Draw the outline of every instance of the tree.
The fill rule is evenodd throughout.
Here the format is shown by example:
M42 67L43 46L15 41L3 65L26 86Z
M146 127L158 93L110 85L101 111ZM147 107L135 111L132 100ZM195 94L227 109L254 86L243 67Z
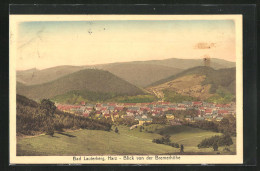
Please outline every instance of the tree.
M119 118L122 118L123 115L126 115L126 112L124 111L120 111L118 112Z
M89 113L89 117L93 119L95 117L96 111L95 107L93 107L91 112Z
M129 109L125 107L123 109L124 113L125 112Z
M119 133L119 131L117 127L115 129L115 133Z
M224 133L228 133L230 131L229 127L230 125L228 124L230 124L228 119L224 117L220 122L219 125L219 130Z
M169 144L170 142L170 136L168 135L164 135L166 136L162 137L162 140L164 144Z
M218 151L218 146L216 142L213 144L213 147L214 151Z
M218 145L221 146L229 146L233 144L233 142L231 136L228 134L226 134L222 136L221 137L219 140Z
M40 108L42 112L45 112L43 113L47 116L51 116L52 118L56 109L56 107L54 103L48 99L43 99L42 101L41 99Z
M46 118L44 120L44 129L47 135L49 135L53 136L54 134L54 115L56 108L56 107L53 102L48 99L43 99L42 101L41 99L40 107L39 105L41 113L45 116L42 117Z
M180 152L183 153L184 151L184 147L182 143L181 145Z

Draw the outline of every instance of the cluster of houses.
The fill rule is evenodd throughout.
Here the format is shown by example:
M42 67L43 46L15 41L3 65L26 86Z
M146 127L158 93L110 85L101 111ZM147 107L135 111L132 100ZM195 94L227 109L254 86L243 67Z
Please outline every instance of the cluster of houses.
M134 117L141 124L152 122L152 118L148 116L148 114L151 116L159 116L166 115L166 118L171 121L175 120L179 122L179 119L174 117L174 112L167 113L167 111L174 111L194 109L197 111L196 115L190 116L188 115L183 119L193 122L203 120L213 121L211 120L221 121L224 115L231 114L235 116L235 103L227 104L219 104L203 102L187 102L177 103L163 102L141 103L105 103L87 104L83 102L79 105L73 105L57 104L57 108L62 111L71 113L81 115L88 117L92 114L97 118L110 118L114 121L115 118Z
M197 116L193 117L188 115L188 116L185 117L185 120L194 122L197 121L205 120L210 121L214 120L217 121L221 121L225 115L231 115L236 116L236 108L235 103L225 104L219 104L203 102L192 102L192 106L194 106L195 110L196 108L198 112Z

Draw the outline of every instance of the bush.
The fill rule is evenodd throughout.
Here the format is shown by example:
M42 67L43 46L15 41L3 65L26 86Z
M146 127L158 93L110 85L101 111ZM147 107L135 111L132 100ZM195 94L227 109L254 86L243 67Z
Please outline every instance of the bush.
M46 135L50 135L53 136L54 134L54 127L50 127L52 126L48 127L47 127L46 131Z
M214 136L210 138L205 139L200 142L200 144L198 144L198 148L206 148L213 147L214 150L218 148L220 146L229 146L233 144L232 138L228 135L223 135L221 136Z
M179 148L179 144L177 143L170 143L169 145L176 148Z
M175 143L170 141L170 136L168 135L166 135L161 138L157 139L153 139L152 141L153 143L162 144L168 145L176 148L179 148L179 144Z

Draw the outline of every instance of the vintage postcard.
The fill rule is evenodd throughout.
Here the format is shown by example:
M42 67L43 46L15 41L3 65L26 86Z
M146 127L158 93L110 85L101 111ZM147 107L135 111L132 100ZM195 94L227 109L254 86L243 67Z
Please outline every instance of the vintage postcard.
M10 15L10 164L236 164L243 163L243 109L242 32L242 15Z

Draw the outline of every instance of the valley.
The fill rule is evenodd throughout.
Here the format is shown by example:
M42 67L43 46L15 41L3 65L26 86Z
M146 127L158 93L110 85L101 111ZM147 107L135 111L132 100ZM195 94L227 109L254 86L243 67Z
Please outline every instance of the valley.
M236 138L235 69L233 63L212 59L212 67L202 66L201 61L174 59L151 61L139 61L88 66L62 66L41 70L34 69L17 72L17 155L22 156L26 155L30 156L79 155L104 155L179 154L182 145L185 151L180 154L190 155L203 154L207 155L218 154L231 155L236 154ZM213 139L218 145L218 150L213 149L213 141L208 139ZM184 64L192 67L185 69Z

